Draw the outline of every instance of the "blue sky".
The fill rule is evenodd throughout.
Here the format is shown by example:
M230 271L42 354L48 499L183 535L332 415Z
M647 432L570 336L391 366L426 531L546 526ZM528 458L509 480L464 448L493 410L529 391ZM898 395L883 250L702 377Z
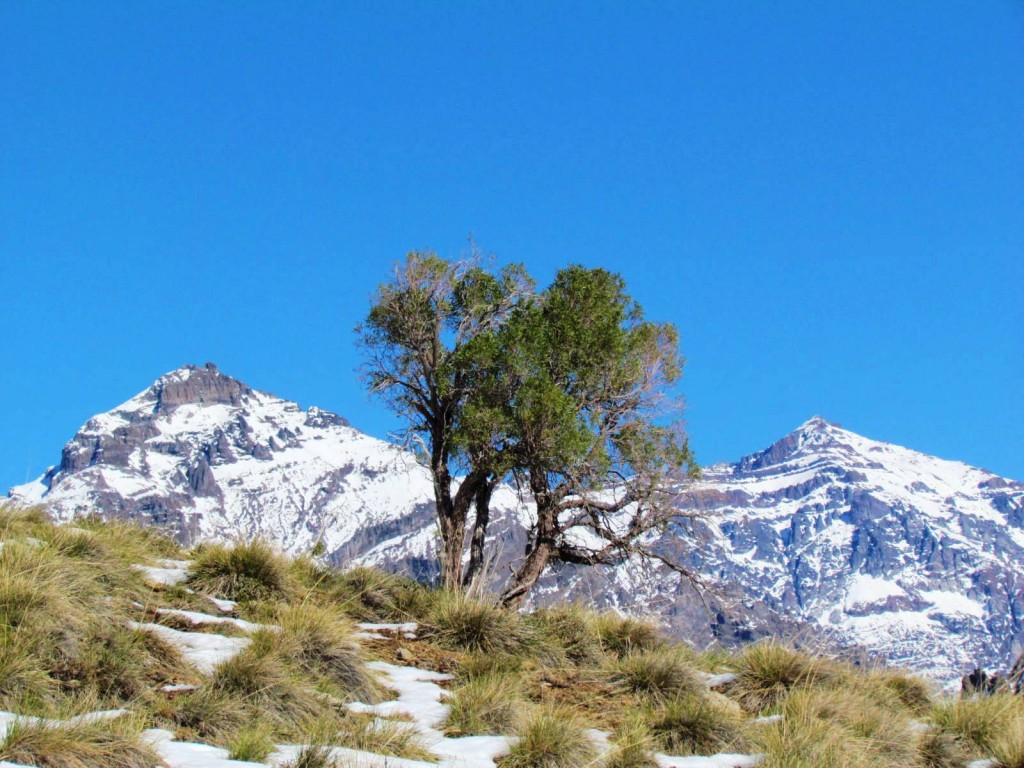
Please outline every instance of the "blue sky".
M257 388L340 412L362 429L383 436L395 422L360 389L352 327L366 313L371 292L407 250L428 247L453 258L465 250L469 234L501 261L522 261L543 282L569 261L618 270L651 317L677 323L688 362L684 383L690 433L701 463L731 459L761 448L816 413L865 434L1024 479L1024 309L1024 5L993 2L491 3L5 3L0 9L0 83L4 97L0 135L0 488L22 482L58 460L61 446L88 417L123 401L181 363L211 361Z

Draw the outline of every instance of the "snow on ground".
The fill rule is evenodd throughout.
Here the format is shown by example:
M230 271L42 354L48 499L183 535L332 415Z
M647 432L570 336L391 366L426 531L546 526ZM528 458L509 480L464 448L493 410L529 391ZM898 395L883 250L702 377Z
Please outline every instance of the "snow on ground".
M173 586L182 583L188 579L187 567L161 567L141 565L132 565L137 570L142 571L144 580L149 584L156 586Z
M231 658L252 642L249 638L239 637L227 637L220 634L183 632L159 624L131 622L133 627L150 631L161 639L177 647L188 662L200 672L206 674L211 673L217 665Z
M201 624L229 624L247 632L252 632L260 629L269 628L269 625L257 624L240 619L222 616L215 616L199 612L175 609L156 609L156 614L178 616L186 619L194 625Z

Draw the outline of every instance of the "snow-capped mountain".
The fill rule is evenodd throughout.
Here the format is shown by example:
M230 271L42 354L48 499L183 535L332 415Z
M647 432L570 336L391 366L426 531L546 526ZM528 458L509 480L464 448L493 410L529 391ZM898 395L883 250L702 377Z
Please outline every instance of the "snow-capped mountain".
M1005 668L1024 643L1024 486L984 471L865 438L815 417L773 445L734 464L709 467L699 483L680 489L679 506L703 516L688 530L670 529L656 545L700 574L714 587L709 612L695 592L668 570L637 562L600 570L567 568L548 574L538 589L538 600L585 597L599 604L657 612L679 634L698 641L742 639L767 632L864 648L889 660L948 681L978 664ZM22 503L43 502L60 520L95 513L168 527L184 542L261 535L296 553L321 542L334 563L358 560L422 577L432 575L435 531L430 477L408 452L352 429L341 417L257 391L208 365L171 371L133 399L90 420L64 448L60 463L35 482L14 488L9 496ZM492 528L495 580L507 573L507 563L521 554L529 508L507 487L495 495Z

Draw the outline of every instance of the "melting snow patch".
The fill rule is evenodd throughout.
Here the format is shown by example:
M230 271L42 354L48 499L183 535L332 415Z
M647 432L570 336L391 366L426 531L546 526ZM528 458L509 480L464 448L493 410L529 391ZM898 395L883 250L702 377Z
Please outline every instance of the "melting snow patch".
M144 732L143 739L154 748L169 768L265 768L265 764L228 759L228 750L202 744L173 741L173 733L160 729L152 729Z
M237 602L235 601L207 596L207 597L221 612L228 613L234 611L237 606Z
M735 673L721 673L723 674L710 675L705 678L705 684L707 688L712 689L724 686L735 681L739 676Z
M198 612L174 609L156 609L157 614L180 616L188 620L193 624L230 624L246 632L252 632L264 628L268 628L267 625L258 624L231 617L215 616Z
M248 638L239 638L210 633L195 633L183 632L157 624L132 622L133 627L149 631L178 648L189 663L202 673L207 674L211 673L217 665L233 657L252 641Z
M149 584L153 586L173 586L182 583L188 579L187 568L171 567L159 567L140 565L137 564L132 567L142 572L144 580Z

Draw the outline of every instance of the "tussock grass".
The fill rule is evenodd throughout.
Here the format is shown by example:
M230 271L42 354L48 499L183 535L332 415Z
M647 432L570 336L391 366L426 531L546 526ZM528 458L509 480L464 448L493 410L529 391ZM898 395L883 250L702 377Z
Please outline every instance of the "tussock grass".
M384 690L367 668L353 636L353 627L337 612L310 602L304 602L284 607L278 612L277 621L280 630L275 636L278 653L298 665L305 675L326 680L332 693L348 701L360 701L374 703L381 700Z
M932 710L928 719L938 730L957 739L972 758L986 758L998 739L1024 722L1024 703L1020 697L1005 693L988 696L976 696L938 704Z
M300 731L309 723L330 714L329 705L306 683L293 674L279 652L277 633L271 630L260 630L252 634L252 643L235 656L223 662L214 670L209 683L210 690L240 702L266 724L282 734L290 734Z
M600 620L599 615L578 605L572 604L539 609L528 617L528 621L534 625L540 634L550 644L560 649L568 662L580 666L597 666L605 661L605 652L600 629Z
M758 733L758 748L765 756L758 768L875 768L865 755L861 744L851 744L848 735L828 723L809 716L795 714L790 717L761 727Z
M10 725L0 747L0 760L46 768L151 768L161 764L160 759L151 748L139 741L141 722L138 718L123 717L113 721L97 721L58 725L37 721L19 720Z
M340 729L333 736L331 742L344 747L385 755L416 760L435 760L436 758L425 746L420 735L413 726L407 723L364 716L349 716L344 719Z
M665 645L666 642L657 624L652 620L620 615L612 612L598 613L595 619L596 628L603 648L621 658L635 653L655 650Z
M228 693L204 686L198 689L157 705L154 709L154 714L158 720L170 726L178 738L189 740L201 739L223 744L229 748L233 739L241 731L253 726L253 719L244 702ZM270 731L274 730L258 717L256 723Z
M255 762L263 762L276 748L271 729L261 722L256 724L243 726L233 733L227 740L226 745L229 752L228 759Z
M602 768L657 768L658 764L652 754L657 742L645 719L639 715L633 715L626 718L614 731L611 747L602 764Z
M596 749L575 712L568 708L538 705L527 714L515 730L517 740L512 746L508 755L502 762L502 768L582 768L596 763Z
M666 702L663 706L648 711L647 719L661 749L669 754L688 755L704 755L724 751L737 751L743 748L741 733L742 719L738 712L708 697L693 693Z
M249 601L285 599L295 594L296 586L289 570L289 561L272 546L260 540L229 545L207 544L197 549L189 573L189 584L194 588L210 594L238 601Z
M662 648L629 654L612 665L612 678L633 693L645 696L655 701L662 702L688 695L696 694L703 690L703 685L689 664L689 658L680 648Z
M791 690L799 686L813 686L828 680L833 672L832 663L822 658L817 658L774 642L762 642L746 647L730 664L738 679L729 685L727 692L738 700L743 708L750 712L759 713L776 707L784 701Z
M330 582L327 589L328 597L352 617L360 621L379 622L400 622L425 619L429 611L433 596L427 588L412 580L366 567L356 567L338 574Z
M511 734L523 713L522 684L516 676L506 673L491 673L472 678L455 688L445 700L449 708L448 716L441 727L448 736L494 734Z
M991 754L996 763L995 768L1024 768L1024 720L1018 718L1008 729L994 739L991 746Z
M916 714L922 715L928 712L934 703L932 686L926 681L907 673L896 670L879 670L869 673L863 680L863 685L875 690L882 690L895 695L903 706Z
M462 651L517 655L539 644L536 633L518 613L487 603L474 600L458 593L437 592L426 618L426 625L421 628L421 635L429 638L443 647Z

